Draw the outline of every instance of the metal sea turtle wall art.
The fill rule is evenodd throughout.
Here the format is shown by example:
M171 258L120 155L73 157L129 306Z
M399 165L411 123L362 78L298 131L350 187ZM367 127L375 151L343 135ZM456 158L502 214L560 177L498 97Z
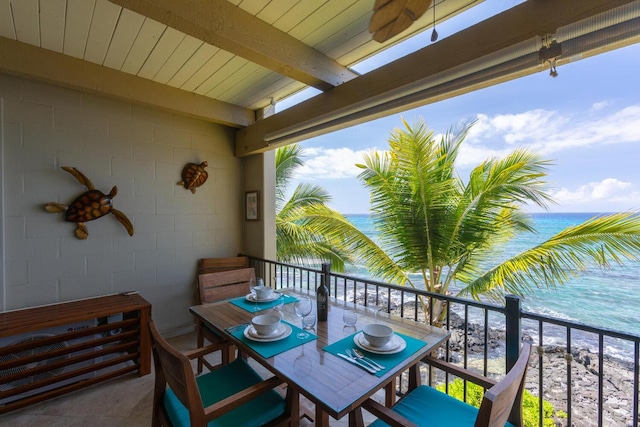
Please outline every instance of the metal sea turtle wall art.
M134 235L134 227L124 213L112 207L112 200L117 194L117 186L114 186L107 195L98 190L96 190L91 180L74 167L63 166L62 169L74 176L79 182L87 188L87 191L81 194L67 206L63 204L55 202L50 202L45 205L45 211L52 213L65 213L64 221L77 223L75 234L78 239L86 239L88 236L88 231L85 223L102 217L109 213L113 214L118 221L124 226L130 236Z
M208 178L208 174L205 169L208 165L208 161L204 161L200 164L192 163L187 163L184 167L181 175L183 179L176 184L182 186L186 189L189 189L194 195L197 188L203 185Z

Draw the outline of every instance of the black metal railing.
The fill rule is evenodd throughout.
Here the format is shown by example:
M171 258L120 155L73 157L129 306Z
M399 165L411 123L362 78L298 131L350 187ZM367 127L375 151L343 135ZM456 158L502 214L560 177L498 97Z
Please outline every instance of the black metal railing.
M527 382L527 389L538 399L538 425L543 426L543 414L547 413L549 402L554 408L555 425L568 426L638 426L640 336L633 335L523 311L518 296L507 296L505 306L491 304L394 285L365 278L333 273L326 263L313 268L250 257L251 263L256 269L256 274L273 287L294 287L312 290L319 284L321 275L325 274L331 295L339 299L386 311L391 314L444 327L452 332L451 337L438 356L496 379L500 378L517 359L521 337L526 337L536 345L537 357L532 357ZM441 381L448 384L449 376L435 375L429 367L424 377L430 383Z

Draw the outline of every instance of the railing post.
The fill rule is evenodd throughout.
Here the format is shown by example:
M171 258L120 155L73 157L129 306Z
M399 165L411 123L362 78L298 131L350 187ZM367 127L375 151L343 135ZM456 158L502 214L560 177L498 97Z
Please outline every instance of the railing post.
M322 263L321 266L323 276L324 275L325 279L325 283L329 291L329 297L331 294L331 286L330 281L331 267L330 269L331 264L329 263Z
M506 295L506 308L505 312L506 316L506 370L507 373L515 364L518 358L520 349L521 339L521 298L516 295Z

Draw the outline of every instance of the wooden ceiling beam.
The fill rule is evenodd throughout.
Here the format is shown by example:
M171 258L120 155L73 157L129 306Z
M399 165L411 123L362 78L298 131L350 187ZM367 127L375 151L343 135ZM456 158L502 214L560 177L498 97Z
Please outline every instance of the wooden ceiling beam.
M108 0L113 3L149 18L276 72L323 91L330 89L355 78L357 74L330 58L293 37L257 18L226 0Z
M154 107L237 128L249 125L255 121L254 111L185 91L76 58L28 44L0 37L0 72L20 77L24 77L90 93L114 97L130 102Z
M435 99L417 101L380 112L375 109L375 99L384 100L391 99L401 92L405 93L426 79L489 54L535 37L555 33L558 28L629 3L634 0L583 0L579 1L563 0L549 1L529 0L451 36L330 90L236 132L236 156L243 156L270 150L279 145L301 141L308 138L400 112L446 98L442 95ZM304 122L318 123L318 119L331 113L334 118L343 112L342 120L335 120L336 124L319 131L316 124L313 131L305 132ZM286 134L290 131L293 137L280 139L278 143L270 146L265 139L266 135ZM349 111L358 110L366 112L355 115L353 119L348 118ZM367 108L375 112L366 115ZM464 93L459 89L456 94Z

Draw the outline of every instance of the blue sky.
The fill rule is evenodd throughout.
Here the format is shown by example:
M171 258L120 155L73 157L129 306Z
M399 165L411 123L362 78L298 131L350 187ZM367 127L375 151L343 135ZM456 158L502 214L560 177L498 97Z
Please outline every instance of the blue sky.
M547 71L318 137L299 143L305 149L304 164L294 178L290 191L300 182L318 184L332 195L330 206L344 214L367 213L370 207L368 191L356 176L362 171L354 165L362 162L362 154L374 150L386 150L388 138L393 129L402 128L402 118L413 124L420 117L436 134L443 133L462 122L477 120L463 146L458 161L458 172L464 179L473 167L491 157L500 157L518 147L526 147L552 161L547 178L550 192L558 203L550 207L550 212L603 212L640 210L640 78L640 43L558 67L558 77L552 79ZM421 35L383 55L354 67L357 71L364 72L430 43L430 32ZM437 26L440 39L478 20L482 13L493 14L491 10L479 10L455 21ZM277 105L278 110L301 100L304 94ZM518 1L489 2L492 6L509 7ZM528 206L527 211L538 212L543 210Z

